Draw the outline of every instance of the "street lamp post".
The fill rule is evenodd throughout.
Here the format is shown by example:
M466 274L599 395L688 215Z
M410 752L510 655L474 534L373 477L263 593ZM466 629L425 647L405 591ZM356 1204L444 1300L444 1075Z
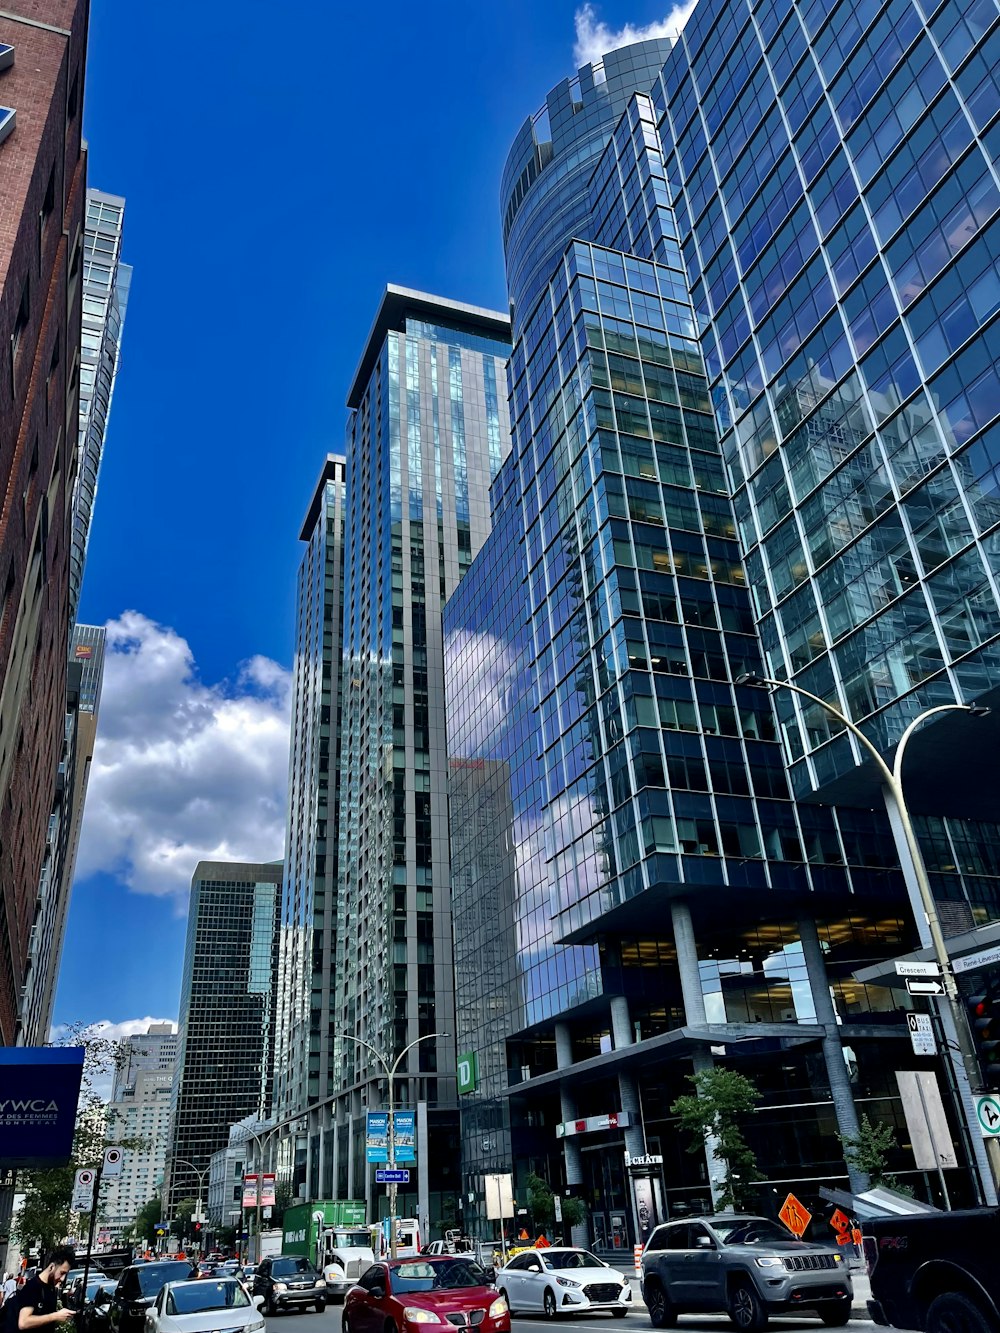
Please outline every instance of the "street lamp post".
M253 1259L259 1264L261 1257L260 1253L261 1215L261 1200L263 1181L263 1172L264 1144L284 1126L284 1122L271 1128L263 1135L263 1139L250 1129L246 1131L247 1135L254 1140L258 1151L257 1178L255 1195L256 1199L255 1217L256 1225L256 1240L257 1252Z
M202 1213L203 1180L210 1170L209 1166L200 1170L192 1163L184 1159L173 1158L173 1163L188 1168L198 1176L198 1195L194 1220L203 1222ZM196 1246L200 1253L200 1245Z
M915 731L931 717L948 712L963 712L975 717L989 714L989 708L960 704L939 705L926 710L908 723L897 745L891 769L875 745L855 723L829 702L797 685L745 672L735 683L771 690L782 688L797 694L822 708L849 730L872 757L892 798L913 872L930 943L941 971L945 997L958 1045L959 1062L955 1060L950 1045L947 1054L954 1073L953 1095L973 1178L982 1201L991 1207L997 1203L995 1183L979 1159L974 1147L979 1141L979 1131L969 1093L980 1081L978 1065L927 871L905 799L902 782L903 762L908 742ZM919 922L917 904L912 904ZM963 1084L967 1084L967 1095L963 1095Z
M395 1169L394 1079L396 1072L401 1062L408 1052L422 1041L446 1037L450 1034L436 1032L419 1037L405 1047L399 1054L391 1066L377 1050L367 1042L350 1034L344 1033L337 1034L362 1046L379 1062L386 1074L388 1085L387 1166L391 1174ZM390 1244L390 1258L397 1259L396 1212L397 1185L391 1178L387 1186L389 1210Z

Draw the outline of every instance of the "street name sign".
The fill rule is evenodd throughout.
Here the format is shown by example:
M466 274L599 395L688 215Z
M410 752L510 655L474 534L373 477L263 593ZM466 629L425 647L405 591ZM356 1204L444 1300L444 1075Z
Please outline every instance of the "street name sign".
M907 1017L908 1030L914 1054L919 1055L934 1055L936 1051L936 1045L933 1033L931 1020L928 1015L909 1013Z
M940 967L938 963L933 961L905 960L896 960L894 965L897 975L908 977L935 977L940 976Z
M385 1184L408 1184L410 1180L410 1171L407 1169L377 1169L375 1175L376 1183Z
M975 1099L976 1105L977 1119L983 1136L987 1138L1000 1137L1000 1094L988 1094L986 1095L977 1095Z
M953 960L953 968L956 973L962 973L979 969L1000 962L1000 944Z
M906 986L908 993L912 995L939 995L944 993L944 986L939 980L927 980L910 977L906 977Z

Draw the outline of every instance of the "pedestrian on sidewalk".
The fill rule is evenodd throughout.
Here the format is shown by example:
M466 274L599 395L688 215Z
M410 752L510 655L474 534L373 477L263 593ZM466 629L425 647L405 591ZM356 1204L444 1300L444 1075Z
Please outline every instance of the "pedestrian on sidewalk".
M22 1286L13 1297L6 1300L4 1306L4 1333L28 1333L32 1330L40 1330L73 1318L72 1310L59 1308L58 1292L68 1272L76 1263L75 1252L69 1246L58 1246L51 1253L48 1264Z

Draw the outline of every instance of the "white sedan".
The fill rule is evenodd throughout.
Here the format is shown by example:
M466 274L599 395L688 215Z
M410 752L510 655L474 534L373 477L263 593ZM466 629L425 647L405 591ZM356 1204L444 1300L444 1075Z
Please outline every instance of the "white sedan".
M541 1311L550 1318L583 1310L611 1310L616 1317L625 1317L632 1305L632 1290L628 1278L586 1250L573 1247L550 1247L543 1249L525 1251L515 1256L497 1273L496 1285L512 1311Z
M146 1333L264 1333L265 1323L259 1308L262 1298L249 1296L243 1284L233 1277L177 1281L164 1285L146 1314Z

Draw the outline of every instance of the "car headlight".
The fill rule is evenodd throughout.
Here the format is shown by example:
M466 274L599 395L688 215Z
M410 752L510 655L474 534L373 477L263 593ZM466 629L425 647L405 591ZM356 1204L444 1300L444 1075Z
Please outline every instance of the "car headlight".
M246 1325L245 1328L245 1333L262 1333L265 1328L265 1322L262 1318Z
M438 1317L430 1311L419 1307L405 1307L403 1312L404 1320L409 1323L439 1323Z
M573 1280L561 1277L557 1277L556 1280L557 1284L563 1287L579 1289L582 1284Z
M277 1291L282 1292L287 1290L287 1284L280 1282L274 1282L274 1290Z
M504 1297L499 1297L491 1303L488 1312L488 1317L496 1319L502 1317L508 1310L508 1304Z
M755 1258L755 1262L759 1267L763 1268L784 1267L784 1262L780 1257L766 1256Z
M326 1283L325 1278L320 1278L316 1280L315 1285L317 1287L325 1287Z

